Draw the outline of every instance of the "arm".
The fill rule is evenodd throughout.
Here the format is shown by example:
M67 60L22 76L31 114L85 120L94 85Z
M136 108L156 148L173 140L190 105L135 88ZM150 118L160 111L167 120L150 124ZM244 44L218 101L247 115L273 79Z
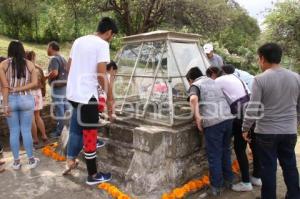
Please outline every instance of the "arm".
M300 93L299 93L297 105L297 109L298 123L298 127L300 124Z
M263 109L261 100L262 98L262 88L260 84L258 83L257 79L254 79L251 93L252 91L251 97L244 115L244 119L242 127L243 135L243 136L247 141L251 141L246 139L248 139L248 132L256 120L258 120L261 116L261 111L262 113L264 109Z
M220 62L220 66L223 66L224 64L223 58L220 56L218 57L220 57L219 62Z
M51 58L49 65L49 67L47 68L51 69L49 71L49 75L48 73L47 78L49 78L51 80L55 79L58 75L58 72L59 64L57 59L53 57L54 58Z
M97 67L97 71L98 79L99 84L105 92L106 93L107 93L107 97L108 99L112 96L108 96L110 94L108 93L109 87L109 82L106 75L106 62L100 62L102 63L98 63Z
M109 82L107 95L107 99L108 111L112 111L112 108L114 107L112 107L114 99L113 92L113 84L112 80L113 82L112 77Z
M0 65L0 79L2 87L3 103L4 111L4 113L7 117L8 113L8 100L9 86L8 82L6 78L5 71L5 67L7 67L7 61L3 61Z
M97 72L99 85L100 85L107 95L107 98L109 98L112 96L108 96L109 94L108 92L109 88L109 84L106 73L107 72L106 69L107 62L111 61L110 60L109 47L108 43L103 43L103 47L99 47L97 54Z
M13 91L13 92L17 92L22 91L29 90L36 87L38 85L38 81L37 72L36 72L34 64L31 62L27 61L28 69L31 73L31 81L30 83L23 86L14 88Z
M42 75L41 79L41 83L42 89L41 87L42 92L42 96L45 97L46 95L46 78L42 69L40 69L41 77Z
M67 64L67 71L69 72L71 67L72 59L73 58L69 58Z
M200 113L199 108L198 96L197 95L193 95L191 96L190 97L190 105L192 113L194 116L198 129L202 132L203 132L202 121Z

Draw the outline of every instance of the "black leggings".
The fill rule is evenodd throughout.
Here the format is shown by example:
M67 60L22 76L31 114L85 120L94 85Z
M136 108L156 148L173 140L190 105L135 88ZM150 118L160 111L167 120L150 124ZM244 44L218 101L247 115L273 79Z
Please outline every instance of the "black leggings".
M243 139L242 134L242 124L243 120L241 119L235 119L233 123L234 146L235 153L238 161L241 173L243 183L248 183L250 182L249 169L249 165L248 158L246 152L247 142ZM253 126L250 131L251 143L249 144L252 151L253 157L253 177L260 178L260 166L257 151L257 149L254 143L255 143L255 139L254 126Z

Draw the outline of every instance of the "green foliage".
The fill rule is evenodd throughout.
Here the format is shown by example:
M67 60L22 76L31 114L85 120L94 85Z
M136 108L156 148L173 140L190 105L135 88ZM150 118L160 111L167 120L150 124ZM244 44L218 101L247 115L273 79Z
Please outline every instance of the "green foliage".
M116 52L122 45L122 36L145 32L158 29L156 28L187 32L197 33L203 35L203 41L219 43L220 52L226 61L232 63L241 68L255 70L255 47L256 41L260 33L256 20L252 18L233 0L134 0L25 0L2 0L0 3L0 33L15 38L25 41L35 41L41 43L46 43L53 40L61 42L72 41L76 38L82 35L94 32L99 19L103 16L110 16L115 18L121 33L112 41L111 49Z
M221 46L218 42L214 42L213 44L214 46L215 52L220 55L221 55L224 60L225 63L232 64L237 68L247 71L253 75L258 74L259 70L259 68L256 61L256 53L255 53L247 48L241 47L239 49L240 54L232 54L225 48Z
M250 48L254 47L257 41L260 34L260 30L255 19L252 18L242 10L237 10L237 11L232 19L232 21L230 25L223 31L219 34L218 39L218 40L224 47L228 49L230 53L243 54L247 53L246 52L242 52L246 47Z
M283 47L284 53L288 57L284 60L288 67L294 66L291 68L299 72L300 72L300 2L296 0L288 0L283 2L275 4L275 9L270 12L265 21L266 31L264 37L264 41L271 41L279 43Z

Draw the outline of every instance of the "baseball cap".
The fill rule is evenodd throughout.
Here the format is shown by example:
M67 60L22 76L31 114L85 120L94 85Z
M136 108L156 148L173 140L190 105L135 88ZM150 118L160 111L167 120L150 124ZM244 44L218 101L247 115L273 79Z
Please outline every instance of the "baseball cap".
M212 51L213 51L213 45L209 43L208 43L204 45L203 48L205 53L208 54Z

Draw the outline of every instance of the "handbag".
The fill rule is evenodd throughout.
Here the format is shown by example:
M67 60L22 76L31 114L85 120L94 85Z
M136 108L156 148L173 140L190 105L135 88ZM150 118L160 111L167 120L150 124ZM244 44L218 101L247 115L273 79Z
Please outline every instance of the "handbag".
M231 112L232 114L236 114L238 113L238 109L242 107L240 106L246 103L250 100L250 94L247 89L246 86L242 80L234 74L233 75L238 79L239 79L243 86L244 90L246 94L244 97L240 98L234 102L230 105Z

